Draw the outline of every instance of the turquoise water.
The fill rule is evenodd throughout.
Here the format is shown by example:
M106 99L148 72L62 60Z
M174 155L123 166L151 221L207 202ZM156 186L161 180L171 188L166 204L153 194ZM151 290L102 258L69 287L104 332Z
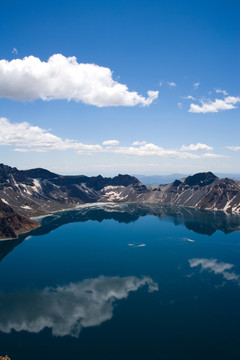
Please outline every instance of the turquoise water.
M63 212L41 219L42 227L22 237L17 241L5 241L0 243L0 314L0 355L9 355L11 360L66 359L223 359L240 359L240 235L240 217L209 212L156 206L125 205L116 205L91 206L76 210Z

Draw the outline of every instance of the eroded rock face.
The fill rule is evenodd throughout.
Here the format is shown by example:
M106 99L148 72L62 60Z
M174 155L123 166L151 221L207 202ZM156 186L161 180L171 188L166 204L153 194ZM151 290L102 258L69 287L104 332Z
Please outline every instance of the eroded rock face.
M113 202L118 203L123 202L134 203L170 205L193 207L199 209L222 210L226 212L240 214L240 182L229 179L220 179L211 172L199 173L182 180L176 180L172 183L164 185L152 186L146 186L139 182L137 178L127 175L121 175L111 178L105 178L101 176L89 177L83 175L75 176L62 176L40 168L30 170L20 171L15 168L0 164L0 198L14 210L19 214L25 216L33 216L49 214L51 212L74 207L81 204L99 202ZM15 217L14 221L18 221Z
M34 229L38 227L39 225L38 223L30 219L15 212L11 207L0 200L0 239L5 238L17 238L20 233L27 232Z
M212 184L218 177L213 174L214 173L208 172L204 172L202 173L198 173L192 176L188 176L183 183L183 185L196 186L202 187L208 185Z
M14 210L23 215L34 216L47 214L50 212L70 208L83 203L92 203L101 200L104 188L109 187L120 187L127 188L140 183L136 178L128 175L121 175L111 178L105 178L100 175L95 177L88 177L83 175L77 176L64 176L52 173L44 169L36 169L21 171L2 164L0 164L0 198L11 206Z

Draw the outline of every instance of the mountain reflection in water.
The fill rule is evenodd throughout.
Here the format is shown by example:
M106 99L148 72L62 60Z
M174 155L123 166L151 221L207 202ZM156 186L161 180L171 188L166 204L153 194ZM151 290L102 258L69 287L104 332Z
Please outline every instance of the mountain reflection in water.
M189 229L197 233L211 236L217 230L223 231L226 234L231 232L240 230L240 216L227 214L223 212L219 212L172 206L164 206L152 204L130 204L126 203L116 204L108 203L110 204L97 204L80 207L73 210L61 212L39 219L41 227L31 232L35 235L40 235L45 234L65 224L75 222L84 222L90 220L101 222L107 219L112 219L122 223L129 223L137 220L141 217L149 215L158 217L162 220L172 221L176 225L183 225Z
M210 211L191 208L172 206L165 206L154 204L138 204L120 203L116 204L110 203L99 204L88 204L72 210L63 211L44 217L35 219L41 223L41 226L30 233L20 235L18 240L9 240L0 242L0 261L16 246L30 235L38 236L47 234L65 224L76 222L85 222L91 220L101 222L108 219L114 220L120 223L128 223L136 221L142 217L151 215L157 217L163 221L169 221L177 225L183 225L188 229L197 233L210 236L219 230L226 234L240 230L240 215L227 214L223 212Z
M38 333L45 328L50 328L54 336L64 336L69 335L73 337L78 337L82 328L96 326L112 318L113 314L113 303L118 300L127 298L130 292L134 292L146 284L150 293L158 290L158 286L151 278L147 277L139 278L134 276L122 277L109 277L101 276L94 279L87 279L77 283L72 283L54 288L47 287L42 290L31 291L27 290L14 293L0 293L0 306L1 310L0 331L8 334L12 330L19 331L23 330L34 333Z

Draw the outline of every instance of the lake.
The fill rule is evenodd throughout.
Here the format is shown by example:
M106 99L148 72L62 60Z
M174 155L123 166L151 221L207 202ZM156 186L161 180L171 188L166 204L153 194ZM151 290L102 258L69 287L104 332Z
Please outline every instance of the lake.
M70 360L91 359L170 359L174 360L203 359L240 359L240 216L227 215L223 213L154 205L114 204L92 204L73 210L60 212L40 219L42 226L28 234L21 235L18 240L0 241L0 355L8 355L13 360L66 359Z

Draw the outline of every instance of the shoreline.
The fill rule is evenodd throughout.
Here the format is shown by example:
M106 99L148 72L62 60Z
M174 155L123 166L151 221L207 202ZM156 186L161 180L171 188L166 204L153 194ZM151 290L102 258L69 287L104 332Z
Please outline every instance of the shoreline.
M32 229L26 231L20 232L17 234L17 237L5 238L0 238L0 242L4 241L13 240L18 240L20 235L26 234L42 226L40 225L42 224L38 223L35 225L37 226Z
M37 222L38 224L39 225L30 230L22 232L18 232L17 237L5 238L0 238L0 241L16 240L20 237L19 236L30 232L40 227L41 227L41 223L37 221L39 220L49 216L53 216L55 214L79 209L84 208L97 206L112 205L129 204L144 205L149 206L154 205L163 206L167 206L179 208L187 208L194 209L200 211L208 211L216 213L219 212L223 213L227 216L240 216L240 214L236 212L228 212L222 209L213 209L205 208L207 209L197 208L193 206L173 205L168 204L152 203L147 203L125 202L95 202L93 203L88 203L80 204L70 208L67 208L50 212L48 214L30 217L29 218Z

